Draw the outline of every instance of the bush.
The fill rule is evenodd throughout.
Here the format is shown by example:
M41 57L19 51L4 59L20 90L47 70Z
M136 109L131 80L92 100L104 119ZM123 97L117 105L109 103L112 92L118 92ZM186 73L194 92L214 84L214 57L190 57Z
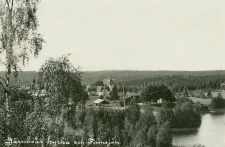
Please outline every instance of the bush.
M120 101L119 103L121 107L124 107L124 101Z
M217 97L212 99L211 104L210 104L212 108L217 109L221 109L225 108L225 99L221 98L223 97L218 96Z
M191 102L187 101L183 103L181 103L179 104L174 107L173 112L173 118L174 116L172 123L172 127L177 128L190 128L199 127L201 124L201 116L197 111L197 109Z
M158 125L161 125L167 122L167 121L171 122L173 118L172 119L172 115L173 117L172 112L173 114L172 109L163 107L156 116L156 120Z
M172 145L172 135L171 128L169 122L167 122L160 127L158 132L156 136L156 147L171 147Z
M147 138L149 145L154 146L156 145L156 139L157 129L155 125L151 127L148 132L147 137Z

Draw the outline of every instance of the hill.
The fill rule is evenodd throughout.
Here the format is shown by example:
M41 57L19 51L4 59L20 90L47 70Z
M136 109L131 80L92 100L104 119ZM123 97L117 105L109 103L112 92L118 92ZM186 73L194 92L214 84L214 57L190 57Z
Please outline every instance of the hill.
M178 75L189 76L203 76L224 75L225 78L225 70L221 70L201 71L149 71L145 71L125 70L118 70L120 71L114 70L109 70L105 71L83 71L82 78L82 83L85 85L89 85L94 82L99 80L108 79L110 75L117 83L120 83L126 81L130 81L141 80L150 79L155 77L174 76ZM37 73L36 71L26 71L22 72L19 72L18 81L15 81L14 77L13 79L13 74L11 74L11 78L12 76L10 83L12 85L16 83L21 82L21 79L25 79L25 83L29 83L28 84L32 82ZM0 71L0 76L5 78L5 73L4 71Z
M117 71L115 70L111 70L107 71L94 71L84 72L82 76L83 82L83 84L88 85L94 82L94 81L106 79L107 78L108 80L109 76L110 76L118 82L129 81L143 79L147 79L155 77L172 76L178 75L191 76L202 76L221 75L225 75L225 70L220 70L202 71L144 71L126 70Z
M21 72L20 70L18 77L17 82L13 75L13 73L11 74L10 79L10 85L15 85L13 84L24 82L25 84L29 84L32 83L34 77L36 76L37 72L35 71L27 71ZM4 71L0 71L0 77L5 78L5 73ZM22 80L23 78L23 82Z

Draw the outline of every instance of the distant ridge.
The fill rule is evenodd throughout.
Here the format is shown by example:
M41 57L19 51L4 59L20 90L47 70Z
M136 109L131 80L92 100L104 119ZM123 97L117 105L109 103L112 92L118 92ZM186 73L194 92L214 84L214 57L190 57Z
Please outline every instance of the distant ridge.
M225 77L225 70L216 70L196 71L186 71L166 70L157 70L159 71L153 70L104 70L102 71L81 71L83 72L82 77L82 83L86 85L88 85L98 80L103 80L107 78L108 80L109 76L111 76L117 81L115 82L128 81L138 79L144 79L153 77L170 76L178 75L193 76L222 75L224 75ZM36 71L25 71L21 72L20 70L19 74L18 79L19 80L23 78L27 80L26 81L27 83L31 83L38 72ZM11 85L15 84L16 82L14 78L13 79L13 74L11 74ZM4 78L5 78L5 71L0 71L0 76Z
M225 77L225 70L215 70L197 71L181 71L159 70L161 71L147 70L142 71L138 70L106 70L102 71L87 71L83 73L83 83L86 85L90 84L98 80L102 80L107 78L110 76L112 76L117 82L124 81L128 81L136 79L144 79L154 77L181 75L192 76L197 76L216 75L224 75Z

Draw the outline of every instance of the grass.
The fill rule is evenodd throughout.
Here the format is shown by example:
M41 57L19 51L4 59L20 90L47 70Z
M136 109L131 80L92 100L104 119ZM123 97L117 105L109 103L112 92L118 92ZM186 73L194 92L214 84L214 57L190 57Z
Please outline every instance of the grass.
M187 97L190 99L195 103L198 102L202 103L200 104L210 105L212 99L206 99L193 97Z

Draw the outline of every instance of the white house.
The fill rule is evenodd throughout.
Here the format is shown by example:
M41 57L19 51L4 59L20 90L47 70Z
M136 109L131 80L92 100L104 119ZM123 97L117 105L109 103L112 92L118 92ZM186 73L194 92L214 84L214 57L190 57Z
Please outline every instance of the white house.
M157 100L158 101L156 102L161 104L162 103L162 99L160 98L161 99Z
M102 99L98 99L94 101L94 102L97 107L101 106L105 104L109 104L109 102Z
M140 94L139 93L131 92L127 92L126 97L132 98L136 97L140 97Z

